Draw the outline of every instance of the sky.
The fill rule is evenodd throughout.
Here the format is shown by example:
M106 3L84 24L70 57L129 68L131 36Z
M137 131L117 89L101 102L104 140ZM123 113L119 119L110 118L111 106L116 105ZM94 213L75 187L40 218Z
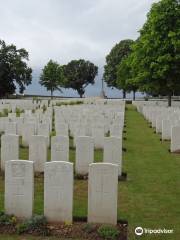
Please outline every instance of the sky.
M83 59L91 61L99 67L99 72L95 84L87 87L85 96L99 96L101 89L101 82L106 56L114 45L124 39L131 39L135 40L139 35L138 30L140 30L146 20L146 16L152 5L155 0L65 0L31 0L27 1L23 0L0 0L0 39L4 40L7 44L13 43L19 48L25 48L29 53L29 65L33 70L33 78L32 83L25 92L29 94L39 94L44 95L49 94L44 87L38 85L39 77L44 66L51 59L61 64L65 64L74 59ZM122 97L122 93L118 90L105 87L107 97ZM75 90L63 90L63 94L55 91L55 95L74 96L78 96Z

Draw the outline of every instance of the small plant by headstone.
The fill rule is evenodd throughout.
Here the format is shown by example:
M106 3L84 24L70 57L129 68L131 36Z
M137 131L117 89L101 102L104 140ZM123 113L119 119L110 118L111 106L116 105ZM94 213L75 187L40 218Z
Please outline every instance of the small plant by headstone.
M20 117L21 113L23 113L25 111L18 108L16 108L16 116L19 117Z
M103 225L99 227L98 232L99 236L105 239L113 240L118 239L118 237L120 233L117 229L116 227L108 225Z
M3 212L0 212L0 225L12 225L16 224L17 220L15 216L13 215L8 215Z
M32 219L26 220L18 225L17 226L17 233L20 234L34 231L39 233L43 235L48 235L48 231L46 218L44 216L38 215L36 215L31 218Z

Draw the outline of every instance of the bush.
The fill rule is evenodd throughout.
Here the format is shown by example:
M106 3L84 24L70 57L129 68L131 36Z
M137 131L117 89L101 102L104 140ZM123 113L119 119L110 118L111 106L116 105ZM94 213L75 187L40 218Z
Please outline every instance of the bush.
M113 240L118 238L116 237L118 237L120 233L117 229L116 227L107 225L106 225L99 227L98 232L99 236L105 239L111 239Z
M25 110L22 110L18 108L16 108L16 116L19 117L20 117L20 114L25 112L23 111Z
M36 215L31 218L32 219L26 220L17 226L17 233L20 234L27 232L34 231L35 231L41 234L46 235L47 235L48 231L47 226L47 222L45 217L40 215Z
M3 212L0 212L0 225L14 225L17 221L15 216L13 215L8 215Z

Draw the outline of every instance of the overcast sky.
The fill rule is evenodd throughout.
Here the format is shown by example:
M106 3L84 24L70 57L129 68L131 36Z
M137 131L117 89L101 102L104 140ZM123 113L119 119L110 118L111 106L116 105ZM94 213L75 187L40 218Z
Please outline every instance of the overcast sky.
M150 10L151 5L155 0L66 0L0 0L0 37L7 43L13 43L19 48L25 48L29 53L29 64L33 69L33 83L26 91L27 93L46 94L46 90L38 85L38 80L42 67L51 59L57 61L61 64L65 64L74 59L84 58L93 62L100 67L99 74L95 85L87 88L86 95L98 95L100 91L100 81L106 56L115 44L124 39L136 39L138 36L138 31L143 25L146 19L147 12ZM109 96L116 97L121 95L119 91L106 89ZM64 95L77 95L72 91L64 91Z

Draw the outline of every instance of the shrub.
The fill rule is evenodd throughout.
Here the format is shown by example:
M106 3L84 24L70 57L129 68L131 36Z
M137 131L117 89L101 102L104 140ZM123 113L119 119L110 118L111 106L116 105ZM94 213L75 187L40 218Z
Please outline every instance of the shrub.
M26 220L18 225L17 228L17 233L20 234L31 231L36 231L40 233L41 234L46 235L48 234L47 223L46 218L44 216L38 215L36 215L31 218L32 219Z
M117 236L118 238L120 232L118 231L116 227L108 225L104 225L100 227L99 226L98 232L99 236L105 239L113 239L111 240L117 239Z
M26 232L30 229L29 228L28 222L24 222L22 223L17 225L16 230L17 228L17 234L21 234Z
M13 215L8 215L3 212L0 212L0 225L14 225L17 221L15 216Z
M19 115L25 111L18 108L16 108L16 116L19 117L21 116Z

